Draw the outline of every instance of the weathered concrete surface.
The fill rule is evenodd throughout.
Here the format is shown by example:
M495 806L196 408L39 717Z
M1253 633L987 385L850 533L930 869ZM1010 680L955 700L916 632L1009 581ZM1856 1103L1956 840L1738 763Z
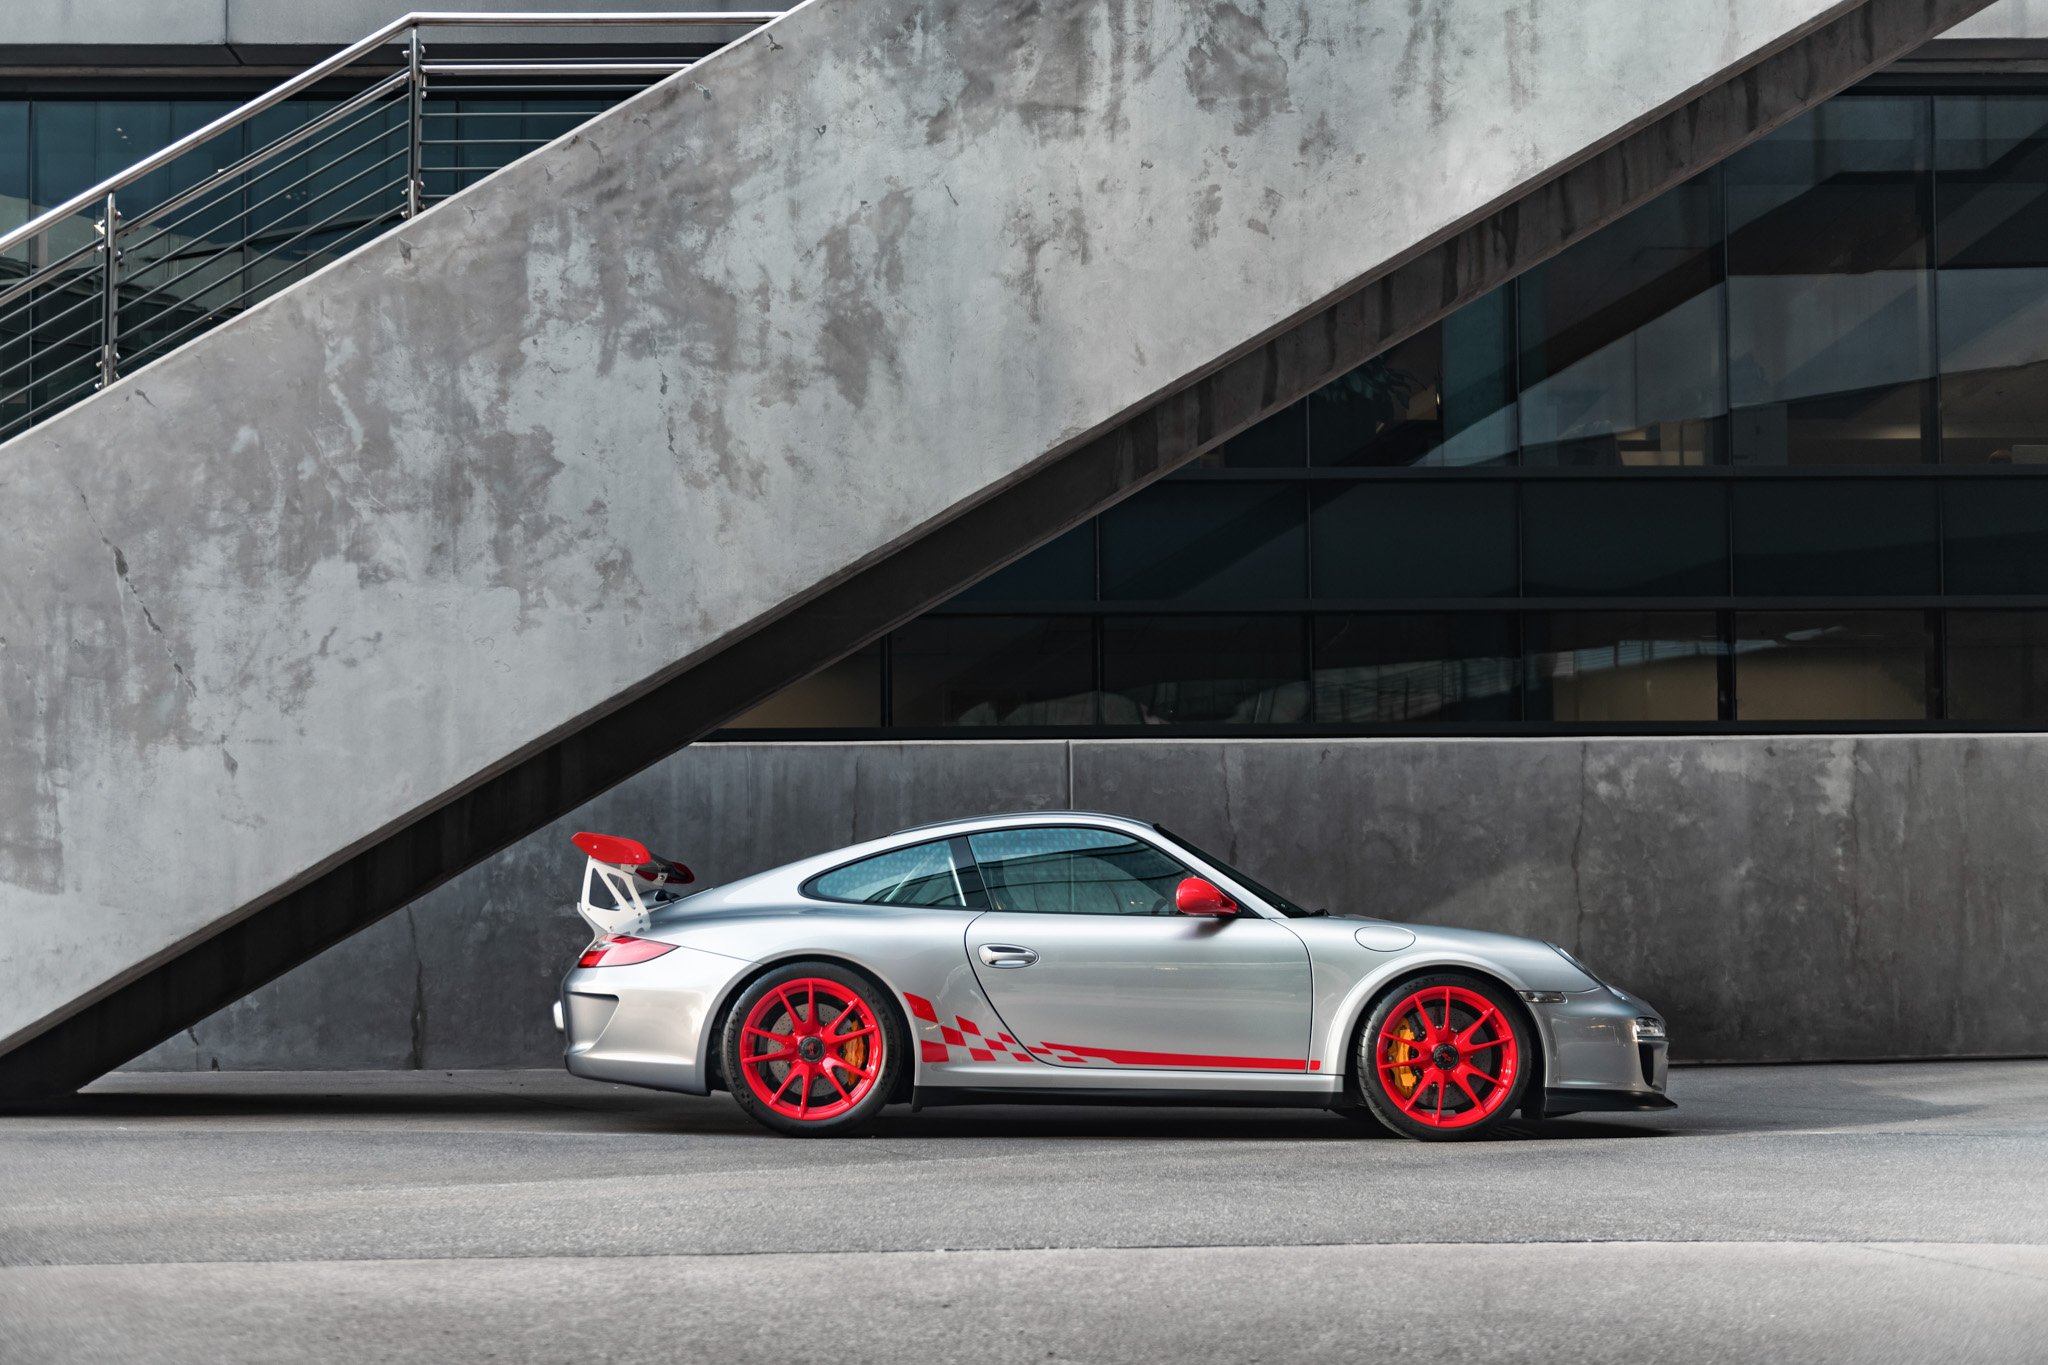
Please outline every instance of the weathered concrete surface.
M1669 1012L1679 1057L1757 1060L2048 1054L2048 877L2047 739L2012 735L1710 739L976 742L696 745L141 1058L143 1068L254 1069L547 1065L559 1051L547 1014L561 972L587 936L568 905L582 861L566 837L579 827L630 833L687 861L712 883L931 818L1072 805L1152 817L1305 903L1412 920L1496 928L1554 939Z
M1858 53L1881 7L1887 40L1973 0L1548 5L1449 0L1413 17L1366 6L1254 13L1212 0L1121 6L1073 3L1011 13L918 0L814 3L21 439L0 454L0 708L1 1047L22 1040L362 850L932 529L1095 432L1826 19ZM360 879L373 904L403 872L395 860Z

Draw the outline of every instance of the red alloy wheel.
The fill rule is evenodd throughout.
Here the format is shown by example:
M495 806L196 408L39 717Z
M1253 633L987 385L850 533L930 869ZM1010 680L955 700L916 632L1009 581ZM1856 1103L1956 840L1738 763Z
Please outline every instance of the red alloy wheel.
M826 978L806 977L782 983L758 1000L743 1021L740 1042L741 1070L753 1095L773 1112L791 1119L814 1121L833 1119L855 1108L875 1086L883 1070L884 1037L871 1007L847 986Z
M1519 1060L1513 1028L1498 1007L1479 993L1458 986L1430 985L1408 995L1387 1017L1373 1049L1381 1090L1405 1118L1427 1126L1445 1129L1469 1127L1493 1115L1514 1091Z

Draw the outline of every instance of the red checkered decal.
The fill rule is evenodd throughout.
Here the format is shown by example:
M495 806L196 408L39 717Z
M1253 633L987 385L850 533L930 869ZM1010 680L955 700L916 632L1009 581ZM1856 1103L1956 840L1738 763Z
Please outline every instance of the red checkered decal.
M921 1059L928 1063L945 1063L955 1060L953 1052L957 1047L967 1053L965 1060L988 1062L1001 1058L1029 1064L1036 1061L1023 1046L1006 1033L984 1034L977 1023L962 1016L955 1016L956 1026L941 1024L932 1001L919 995L906 993L905 998L922 1033L929 1035L930 1027L938 1030L940 1040L936 1041L927 1036L920 1039Z

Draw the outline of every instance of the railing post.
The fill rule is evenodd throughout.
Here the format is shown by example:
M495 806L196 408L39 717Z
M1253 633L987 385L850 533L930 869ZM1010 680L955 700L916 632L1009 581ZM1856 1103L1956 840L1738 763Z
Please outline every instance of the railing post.
M422 209L423 186L422 130L425 78L420 28L416 23L410 30L408 52L408 108L407 199L405 217L416 217Z
M104 216L100 224L103 274L102 321L103 342L99 364L100 376L97 387L108 387L118 376L118 293L120 252L118 242L119 219L115 193L109 191L104 200Z

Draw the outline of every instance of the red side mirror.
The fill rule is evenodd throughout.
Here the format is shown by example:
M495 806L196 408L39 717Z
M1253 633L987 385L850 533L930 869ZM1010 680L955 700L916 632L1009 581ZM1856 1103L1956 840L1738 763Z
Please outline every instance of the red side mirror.
M1187 877L1179 883L1176 892L1176 905L1180 913L1193 916L1216 917L1235 915L1239 910L1238 905L1215 885L1200 877Z

